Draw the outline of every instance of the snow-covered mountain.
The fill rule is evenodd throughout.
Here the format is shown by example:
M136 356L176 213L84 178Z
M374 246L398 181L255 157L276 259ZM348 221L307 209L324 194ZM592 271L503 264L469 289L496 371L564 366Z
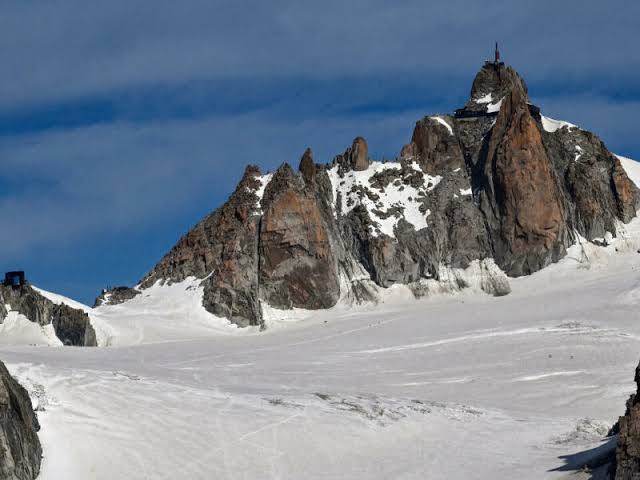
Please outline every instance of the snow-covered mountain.
M468 103L453 114L427 116L416 123L411 142L403 147L397 160L383 163L370 160L366 141L358 136L347 150L328 164L316 164L309 149L303 154L297 173L286 162L274 173L262 174L257 167L250 166L229 200L190 230L134 289L121 288L99 297L97 304L129 302L139 294L157 286L199 278L204 309L235 324L264 326L267 311L299 309L311 310L331 308L340 302L379 301L382 289L399 284L408 286L419 297L437 290L474 284L495 296L509 293L508 278L530 274L564 257L569 247L581 239L602 243L618 235L640 207L640 193L615 155L611 154L597 136L570 123L549 119L529 102L525 83L513 69L499 62L486 62L474 79Z
M0 354L11 372L30 391L41 426L39 434L44 454L41 480L187 478L192 480L285 478L404 479L587 479L582 467L616 444L606 435L634 388L633 371L638 361L640 326L637 313L640 306L640 221L634 219L605 247L582 240L571 246L563 260L531 275L510 279L512 293L498 298L466 289L455 295L436 295L416 300L408 287L398 284L382 290L382 301L350 307L340 303L330 309L284 311L288 316L267 316L268 329L239 328L206 312L201 302L203 287L198 279L150 287L124 303L88 309L99 343L105 331L110 335L111 348L42 348L30 346L0 346Z
M637 215L640 163L611 154L596 136L567 122L550 119L528 102L525 84L513 70L499 63L486 63L476 76L468 103L453 114L428 116L417 122L413 136L395 162L373 162L361 136L329 164L317 164L307 149L296 172L287 164L270 174L249 166L231 199L189 231L138 285L103 291L93 308L33 286L0 288L0 352L10 371L28 390L33 404L0 366L0 434L12 439L6 451L24 463L25 478L33 478L39 466L40 451L32 409L38 413L43 456L41 480L184 478L433 479L592 478L582 468L609 458L616 441L606 435L634 388L631 373L637 362L640 333L640 219ZM624 446L636 442L637 406L621 424ZM617 456L631 472L637 459L633 445ZM110 347L89 349L39 348L64 344Z
M531 273L566 256L569 247L589 241L602 246L629 237L625 224L634 218L640 204L638 162L611 154L596 136L568 122L546 118L528 99L526 85L517 73L502 63L486 62L474 79L468 103L453 114L428 116L417 122L410 143L403 147L396 161L379 162L369 159L367 141L360 136L329 164L316 164L309 148L303 153L297 173L286 162L276 172L264 174L250 165L230 199L192 228L134 288L120 287L102 293L91 308L37 288L0 290L0 298L4 294L0 343L111 345L157 342L213 334L250 334L254 329L241 333L235 326L273 327L310 316L315 309L342 309L387 301L397 296L421 297L468 288L499 296L510 293L510 278Z

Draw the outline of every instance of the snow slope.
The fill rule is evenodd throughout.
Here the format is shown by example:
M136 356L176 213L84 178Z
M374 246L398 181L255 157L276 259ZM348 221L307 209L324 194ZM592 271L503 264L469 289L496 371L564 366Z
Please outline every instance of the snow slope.
M608 254L608 268L590 268L574 259L513 282L513 293L501 298L472 294L434 297L430 300L391 302L357 311L320 312L287 328L246 335L221 335L126 347L84 349L70 348L0 347L0 355L39 400L44 452L43 479L129 478L250 479L277 478L346 479L376 479L563 478L564 457L602 444L602 432L623 412L625 399L633 388L633 373L640 351L640 326L636 320L640 301L640 255L634 252Z
M305 320L262 332L237 329L202 311L197 282L154 287L124 305L90 309L90 315L112 348L52 348L0 345L0 356L30 391L38 408L44 452L42 479L339 479L498 479L587 478L571 472L580 462L613 445L602 436L624 409L625 399L634 390L633 373L640 356L640 260L635 242L640 238L640 220L633 220L607 248L579 242L562 261L530 276L511 280L513 293L502 298L472 293L436 296L418 301L408 300L400 288L382 304L309 313ZM621 159L636 182L640 165ZM121 338L136 345L118 347Z

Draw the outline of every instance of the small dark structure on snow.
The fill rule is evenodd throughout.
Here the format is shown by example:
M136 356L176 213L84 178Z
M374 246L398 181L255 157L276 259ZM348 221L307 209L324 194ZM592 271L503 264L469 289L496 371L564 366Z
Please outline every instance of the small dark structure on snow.
M26 281L25 279L25 275L24 271L13 271L5 273L4 286L17 288L25 285Z

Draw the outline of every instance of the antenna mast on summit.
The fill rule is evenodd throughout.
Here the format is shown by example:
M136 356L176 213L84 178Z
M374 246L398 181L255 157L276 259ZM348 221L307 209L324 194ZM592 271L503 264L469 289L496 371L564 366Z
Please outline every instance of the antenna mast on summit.
M496 40L495 47L495 62L497 65L500 61L500 55L498 47L498 43Z

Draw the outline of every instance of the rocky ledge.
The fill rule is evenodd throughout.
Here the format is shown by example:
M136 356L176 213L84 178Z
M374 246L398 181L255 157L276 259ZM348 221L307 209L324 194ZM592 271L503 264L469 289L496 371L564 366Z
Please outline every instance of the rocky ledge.
M115 305L123 303L135 297L141 293L139 290L124 286L115 287L104 289L101 293L95 300L93 307L98 307L102 305Z
M27 392L9 373L4 364L0 361L0 480L33 480L39 475L42 452L41 446L37 435L39 424Z
M512 68L500 63L486 62L475 78L468 103L454 114L431 115L416 122L411 142L403 147L396 161L383 163L370 160L366 139L359 137L329 164L317 164L310 149L304 151L297 172L285 163L274 174L262 174L256 166L248 166L237 188L226 203L195 225L141 281L139 291L158 283L180 282L191 276L202 279L204 308L241 326L262 324L262 302L276 308L318 309L332 307L342 297L358 301L375 299L377 288L406 283L417 295L431 292L435 283L462 286L475 282L491 294L509 293L507 276L527 275L563 258L567 248L581 236L589 240L616 235L619 224L631 221L640 205L640 194L619 163L598 137L571 124L546 118L529 100L526 84ZM123 290L127 297L137 293ZM481 277L477 283L469 275Z

